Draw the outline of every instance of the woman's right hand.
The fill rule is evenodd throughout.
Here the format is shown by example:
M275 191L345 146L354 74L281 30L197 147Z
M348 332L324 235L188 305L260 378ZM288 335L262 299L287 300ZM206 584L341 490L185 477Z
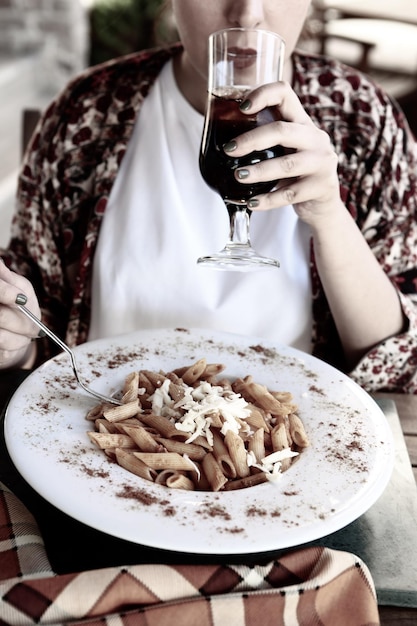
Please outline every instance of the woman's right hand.
M38 329L28 318L19 311L15 304L18 294L24 294L27 299L27 306L34 315L40 318L40 307L32 285L27 279L9 270L0 258L0 369L5 369L13 367L32 367L36 354L36 342L31 341L38 336Z

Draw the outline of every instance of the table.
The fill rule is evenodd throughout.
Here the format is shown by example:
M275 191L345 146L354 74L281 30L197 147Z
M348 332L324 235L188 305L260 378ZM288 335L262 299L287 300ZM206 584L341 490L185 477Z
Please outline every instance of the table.
M386 398L394 400L398 413L413 470L414 476L417 483L417 396L413 395L399 394L381 394L376 394L376 398ZM417 623L417 609L405 609L385 606L380 608L381 625L386 626L411 626Z
M413 469L414 477L417 482L417 395L408 395L384 393L375 394L375 399L382 406L386 405L396 408ZM382 626L414 626L417 622L417 603L410 607L388 606L380 605L380 617ZM67 528L69 532L78 532L81 525L65 516L46 503L42 502L42 513L37 514L35 509L35 516L41 528L47 529L50 525L56 523L61 524L61 537ZM20 476L12 475L13 469L4 465L5 454L4 439L1 443L0 458L3 464L1 478L6 484L12 482L18 496L24 494L27 505L34 510L41 499L37 494L29 492ZM25 377L28 372L16 371L0 374L0 411L6 404L8 398L12 392ZM113 543L113 550L118 554L119 561L135 562L136 556L130 544L115 539ZM101 543L100 534L92 529L82 528L81 531L86 549ZM152 563L155 559L155 551L151 549L144 551L142 547L140 561ZM107 555L104 555L105 560L100 562L100 554L90 556L93 566L98 567L108 565ZM62 545L54 544L54 537L48 537L49 550L57 552L62 549ZM71 569L71 545L66 556L67 566ZM417 577L415 583L415 590L417 594ZM105 542L108 548L108 537ZM322 544L327 545L325 539ZM411 584L414 590L413 580Z
M379 393L374 395L376 399L381 398L385 398L393 400L395 402L402 428L414 475L417 483L417 395L385 393Z
M394 402L396 408L412 468L415 480L417 483L417 395L385 393L378 393L373 396L382 407L384 402ZM404 608L389 606L379 606L381 624L384 626L414 626L417 622L417 608ZM417 591L417 577L414 584ZM413 524L416 520L412 520Z

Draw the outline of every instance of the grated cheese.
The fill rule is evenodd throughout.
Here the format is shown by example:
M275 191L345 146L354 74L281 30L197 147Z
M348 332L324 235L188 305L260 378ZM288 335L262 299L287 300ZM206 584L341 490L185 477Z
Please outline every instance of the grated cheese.
M195 388L184 384L184 395L180 400L174 401L170 395L170 380L166 379L151 397L153 413L171 419L177 430L190 434L185 443L191 443L202 435L212 447L213 443L213 435L211 429L214 416L222 416L223 425L220 432L225 435L229 429L238 434L242 430L247 434L251 433L250 426L243 421L251 414L248 404L242 396L220 386L203 381ZM255 467L265 473L267 479L272 482L277 482L282 475L281 467L284 460L298 456L299 452L294 452L289 447L283 450L271 453L258 462L253 452L247 452L247 461L248 467Z
M281 469L282 465L282 461L291 458L298 456L299 452L292 451L289 447L279 451L274 452L261 459L261 463L258 463L255 454L252 452L248 452L247 459L248 467L255 467L265 473L267 479L271 482L276 482L281 478L282 474Z
M247 403L240 395L220 386L214 386L206 381L202 382L195 388L184 385L184 397L175 403L169 394L170 380L165 380L161 387L155 391L151 398L152 404L152 411L157 415L175 419L175 426L178 430L191 434L186 442L190 443L200 436L204 436L211 446L213 442L213 436L210 429L214 415L221 415L224 421L221 431L224 436L228 429L238 433L241 428L240 420L245 420L250 414Z

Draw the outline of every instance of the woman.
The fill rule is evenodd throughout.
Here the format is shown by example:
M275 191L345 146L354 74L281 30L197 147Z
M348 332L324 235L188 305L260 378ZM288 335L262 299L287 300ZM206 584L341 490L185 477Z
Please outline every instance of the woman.
M9 249L1 254L6 264L0 266L0 367L29 367L50 355L47 341L32 342L37 329L13 306L18 293L27 295L29 308L72 345L94 338L154 326L204 326L267 337L308 350L345 371L368 390L383 389L417 392L414 356L417 348L416 283L417 272L416 161L413 139L401 112L382 91L360 74L333 61L297 52L295 47L309 9L310 0L223 0L213 3L191 0L172 0L181 44L170 48L140 53L85 71L52 103L31 143L20 177L18 209ZM225 147L238 155L280 144L297 152L256 165L235 174L242 183L281 179L277 191L251 199L253 241L262 252L281 258L281 270L249 274L219 273L196 267L195 258L224 244L227 215L221 200L203 182L198 171L198 152L206 95L206 46L209 33L232 26L261 28L278 32L286 41L285 81L254 90L243 108L249 114L271 105L279 106L284 120L246 133Z

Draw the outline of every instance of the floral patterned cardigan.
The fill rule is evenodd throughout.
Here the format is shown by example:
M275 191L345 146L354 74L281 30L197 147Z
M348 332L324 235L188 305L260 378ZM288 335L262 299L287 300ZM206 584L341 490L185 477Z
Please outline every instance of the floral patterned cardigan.
M143 101L164 63L181 49L180 44L170 47L141 52L88 69L74 80L50 105L37 128L25 157L19 180L17 208L8 249L0 252L7 265L32 280L41 305L43 319L72 346L87 341L90 318L92 263L106 204ZM387 390L417 393L417 157L414 141L402 114L391 100L365 77L333 60L296 51L293 56L295 91L314 122L328 133L338 155L341 195L379 262L396 286L408 321L406 331L372 348L349 375L368 391ZM345 371L341 346L317 271L311 247L311 268L313 295L313 354ZM40 340L39 363L51 355L51 342Z

